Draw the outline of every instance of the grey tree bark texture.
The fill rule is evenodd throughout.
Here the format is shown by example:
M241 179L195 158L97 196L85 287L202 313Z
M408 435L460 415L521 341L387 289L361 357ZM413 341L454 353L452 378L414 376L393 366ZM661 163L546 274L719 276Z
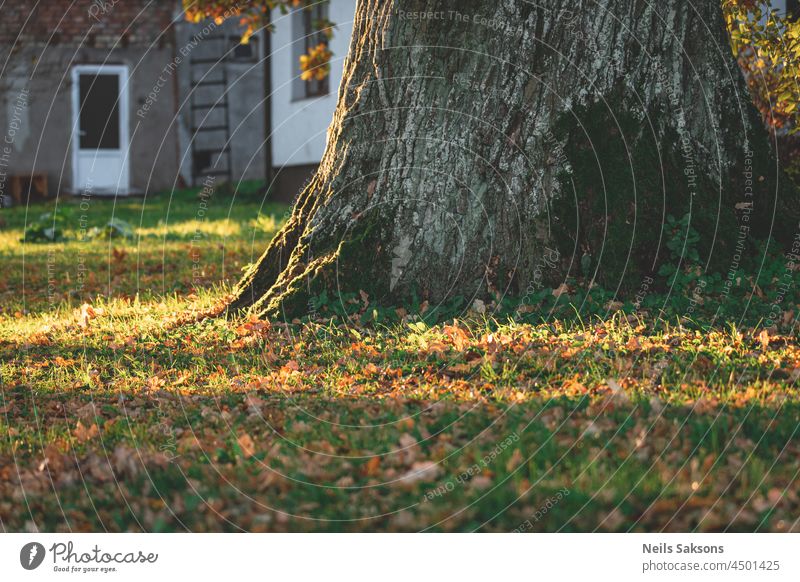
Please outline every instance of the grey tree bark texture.
M363 290L384 304L400 304L412 294L436 303L459 295L466 299L514 296L573 277L625 293L637 290L667 257L665 216L691 214L691 227L701 233L699 268L726 271L742 249L744 235L791 240L798 215L793 191L789 191L731 51L719 0L498 0L461 0L359 0L337 106L320 169L298 198L290 220L240 282L230 308L271 316L303 314L310 296Z

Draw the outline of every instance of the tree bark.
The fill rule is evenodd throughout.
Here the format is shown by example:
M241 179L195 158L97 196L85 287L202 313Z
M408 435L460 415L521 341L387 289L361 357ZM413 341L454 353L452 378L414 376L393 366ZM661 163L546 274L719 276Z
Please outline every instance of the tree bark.
M238 285L231 309L253 308L257 314L304 313L308 299L321 292L366 292L383 303L401 303L413 294L436 303L455 296L471 299L524 294L571 277L621 291L634 291L667 258L665 216L691 214L691 226L701 233L701 268L726 271L740 249L741 235L788 237L798 215L730 48L719 2L675 0L542 0L536 1L359 0L337 106L320 170L299 197L289 222Z

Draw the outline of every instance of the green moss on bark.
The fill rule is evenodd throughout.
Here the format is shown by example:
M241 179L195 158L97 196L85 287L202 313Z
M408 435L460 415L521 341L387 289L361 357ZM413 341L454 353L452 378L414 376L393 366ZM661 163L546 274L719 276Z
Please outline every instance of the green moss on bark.
M643 113L617 95L609 99L561 116L553 132L565 142L564 153L571 166L571 173L562 172L559 177L561 195L551 202L550 211L557 225L553 230L554 241L562 255L569 257L575 248L591 257L592 273L598 283L611 289L619 288L624 293L636 290L644 277L652 276L670 255L665 243L670 234L664 231L665 217L691 215L691 227L702 234L698 248L701 257L700 266L714 272L726 272L736 253L742 250L742 228L746 227L745 253L754 240L773 235L786 239L786 221L781 229L771 229L774 202L768 196L775 183L767 179L765 170L770 158L762 146L749 154L743 144L721 144L719 149L729 155L737 150L740 156L737 160L722 160L722 168L710 166L708 152L698 152L696 142L684 140L676 129L662 122L670 119L664 103ZM753 198L745 197L744 170L751 166L756 190ZM580 276L580 261L574 261L570 276ZM767 140L759 130L752 138ZM755 202L751 210L742 204L749 201Z

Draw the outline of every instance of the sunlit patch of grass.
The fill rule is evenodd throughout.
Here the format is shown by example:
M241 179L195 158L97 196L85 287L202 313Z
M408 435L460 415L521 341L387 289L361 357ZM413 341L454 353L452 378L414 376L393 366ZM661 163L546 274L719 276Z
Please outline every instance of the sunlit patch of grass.
M256 231L259 231L265 233L273 233L277 231L284 219L273 214L260 214L257 218L250 222L250 226Z
M137 226L136 239L21 246L21 210L6 215L4 266L10 276L0 281L0 434L0 521L7 530L53 529L129 531L222 530L512 530L529 519L557 490L569 492L534 527L538 530L789 530L797 527L796 459L800 451L800 340L793 336L765 336L746 329L694 329L617 314L611 318L527 323L469 313L435 326L410 313L394 324L366 324L358 312L347 318L310 318L300 323L206 316L223 303L242 267L260 252L286 215L280 206L260 215L258 203L210 205L206 222L196 220L196 194L180 193L174 198L120 202L114 212ZM78 260L93 266L81 292L75 292ZM98 222L109 215L112 207L96 202L90 211ZM426 477L411 478L415 469L432 466ZM57 294L47 298L52 280Z
M8 230L4 229L0 231L0 248L5 249L10 249L14 248L18 246L19 240L22 235L22 230L18 229Z
M152 236L169 240L176 239L189 240L193 239L197 240L210 239L221 240L227 238L243 236L243 225L235 220L225 219L211 221L194 219L173 223L163 223L153 227L141 228L137 229L137 234L142 237ZM274 235L277 230L277 223L275 227L270 233Z
M63 198L53 203L4 210L1 216L4 225L0 231L0 258L3 262L5 277L0 278L0 313L25 313L58 309L61 304L71 308L102 297L116 297L149 299L176 293L185 294L220 283L233 284L240 275L242 267L254 260L280 227L286 215L286 206L276 204L263 204L257 199L232 199L219 194L200 200L195 189L168 194L120 200L95 199L81 205L78 198ZM64 230L67 240L55 243L22 243L25 226L45 212L61 212L68 216ZM115 238L108 240L85 239L85 235L95 227L103 227L111 218L125 221L132 226L132 238Z

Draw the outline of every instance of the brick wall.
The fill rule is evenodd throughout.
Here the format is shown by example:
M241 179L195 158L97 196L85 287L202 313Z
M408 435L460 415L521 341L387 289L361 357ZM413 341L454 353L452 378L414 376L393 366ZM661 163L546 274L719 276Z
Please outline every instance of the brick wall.
M162 46L173 43L173 33L170 25L177 2L166 0L74 0L46 0L35 4L27 0L6 0L2 7L2 16L0 20L0 46L10 46L16 48L38 44L76 46L80 45L98 48L110 48L114 46Z

